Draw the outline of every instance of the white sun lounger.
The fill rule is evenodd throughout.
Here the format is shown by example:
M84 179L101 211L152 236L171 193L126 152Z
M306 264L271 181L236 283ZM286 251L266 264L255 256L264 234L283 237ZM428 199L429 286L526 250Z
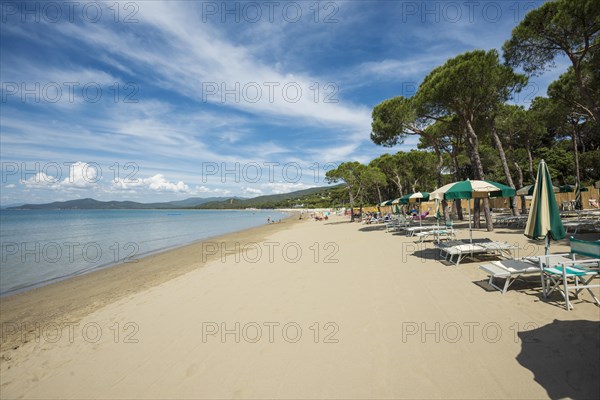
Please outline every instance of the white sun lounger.
M451 239L456 238L456 236L453 229L439 228L441 229L435 229L416 233L412 236L418 237L421 244L426 238L431 236L435 239L443 240L441 238Z
M540 275L541 271L538 265L533 262L525 260L504 260L500 261L494 261L489 264L480 265L480 269L486 272L489 276L489 285L500 291L504 294L512 283L520 276L533 275ZM503 287L498 286L494 283L494 279L499 279L505 279Z
M518 246L514 245L504 242L492 241L494 242L487 242L477 243L478 245L483 247L487 249L487 253L494 254L501 256L504 256L508 258L516 258L514 253L518 250Z
M467 257L472 257L478 253L486 253L487 249L483 247L478 244L466 244L462 243L457 245L451 246L440 246L440 254L446 253L445 259L452 263L452 258L456 257L455 265L459 265L460 261Z
M407 236L413 236L418 232L430 230L433 230L431 229L436 227L432 225L424 225L422 226L414 226L407 228L406 229Z

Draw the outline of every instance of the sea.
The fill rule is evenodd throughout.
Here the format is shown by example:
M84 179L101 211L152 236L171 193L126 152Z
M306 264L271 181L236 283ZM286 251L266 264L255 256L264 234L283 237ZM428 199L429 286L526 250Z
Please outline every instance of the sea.
M286 217L286 213L269 210L0 210L0 245L1 249L0 276L0 296L6 296L124 262L133 262L146 255L216 236L266 224L268 220L277 221Z

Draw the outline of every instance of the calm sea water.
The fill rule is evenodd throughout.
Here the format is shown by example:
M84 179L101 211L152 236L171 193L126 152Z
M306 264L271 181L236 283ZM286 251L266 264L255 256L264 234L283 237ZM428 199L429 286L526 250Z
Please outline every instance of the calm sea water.
M269 217L273 220L284 218L284 213L269 211L160 210L104 210L14 211L0 210L0 232L1 252L0 275L0 296L14 293L60 280L124 261L134 260L150 253L179 246L195 241L264 224Z

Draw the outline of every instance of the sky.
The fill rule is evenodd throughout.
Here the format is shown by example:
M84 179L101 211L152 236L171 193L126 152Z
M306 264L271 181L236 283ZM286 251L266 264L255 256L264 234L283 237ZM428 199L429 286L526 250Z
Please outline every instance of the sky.
M542 1L255 1L188 1L176 2L143 1L111 2L1 2L0 19L0 73L1 77L0 150L2 169L0 204L40 203L90 197L101 200L166 201L196 197L252 197L326 185L324 172L347 160L367 163L378 155L416 148L417 137L408 137L403 144L387 149L370 142L371 109L381 101L399 95L410 97L431 69L464 52L476 49L499 49L528 10L541 6ZM514 102L526 106L535 96L545 95L548 84L567 69L567 61L559 59L555 68L533 78Z

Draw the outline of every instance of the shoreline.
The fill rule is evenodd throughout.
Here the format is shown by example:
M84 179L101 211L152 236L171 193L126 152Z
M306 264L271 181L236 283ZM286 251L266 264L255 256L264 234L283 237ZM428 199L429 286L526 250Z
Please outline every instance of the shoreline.
M21 287L12 289L4 293L0 294L0 300L34 290L40 288L93 273L104 269L111 268L125 264L134 264L147 257L157 254L181 248L190 245L198 243L234 233L256 228L263 226L261 225L214 236L210 236L200 239L195 239L191 241L147 251L143 253L137 254L133 261L129 262L121 260L114 262L110 262L94 266L88 269L77 271L65 276L55 278ZM287 211L279 211L290 214L282 219L282 222L294 216L294 211L285 210ZM72 211L77 209L66 209L64 210L41 210L44 211ZM117 209L109 211L131 211L131 209ZM85 211L107 211L103 209L97 209L95 210L82 210ZM246 211L248 210L244 210L229 209L225 211ZM216 209L202 210L205 211L224 211ZM10 210L13 211L38 211L36 210ZM158 209L148 209L149 211L162 210ZM142 211L146 211L146 209L139 209ZM137 211L137 209L132 210Z
M208 254L201 257L204 244L212 242L220 242L225 246L237 243L241 245L249 243L260 242L273 233L290 228L294 225L305 221L296 219L297 213L292 213L279 222L257 226L199 240L169 248L153 251L130 263L124 262L103 266L99 268L15 293L0 296L0 326L12 323L33 327L49 323L76 322L100 308L124 298L159 285L201 267L219 258L218 254ZM19 343L22 335L21 330L12 334L3 330L0 345L0 357Z

